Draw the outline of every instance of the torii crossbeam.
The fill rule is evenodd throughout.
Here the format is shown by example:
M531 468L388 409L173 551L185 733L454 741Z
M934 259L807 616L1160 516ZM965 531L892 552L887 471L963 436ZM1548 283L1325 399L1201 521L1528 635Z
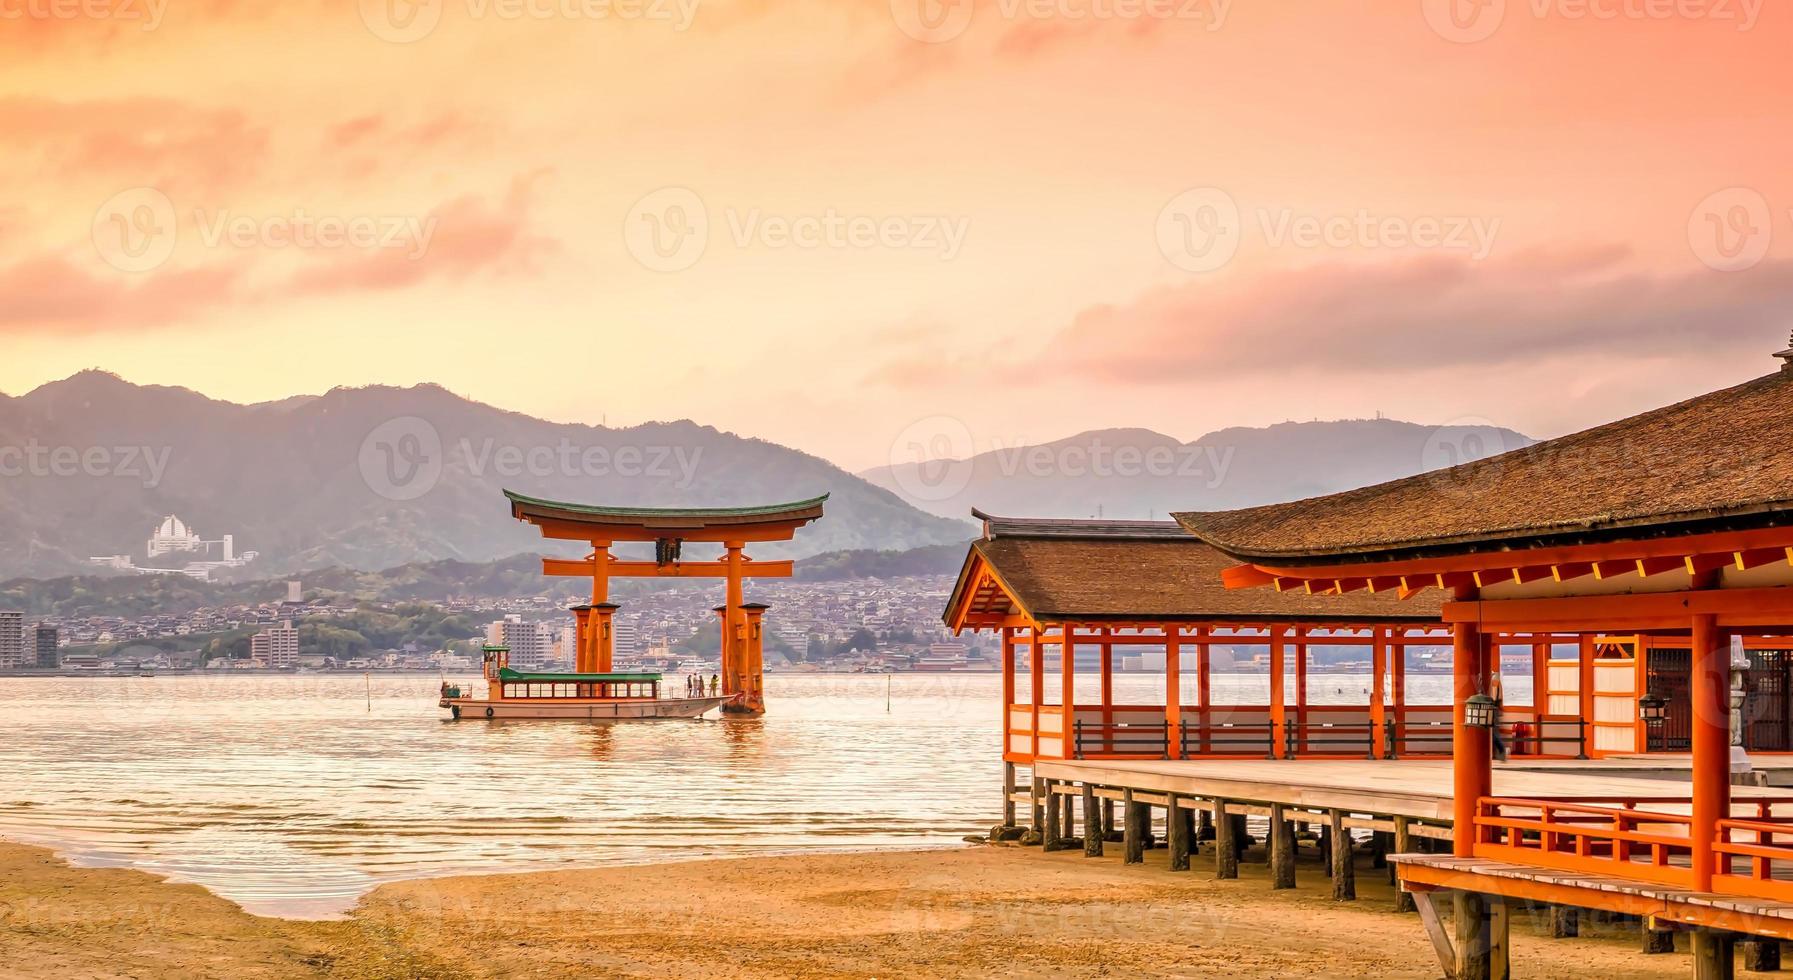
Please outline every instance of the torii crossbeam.
M750 577L789 577L794 569L790 561L756 562L743 553L747 542L790 540L799 528L822 516L826 495L786 504L722 508L648 508L587 505L532 498L506 490L515 518L536 525L546 539L588 541L593 553L583 560L543 559L544 575L589 577L592 582L592 602L572 608L579 628L575 671L607 674L613 666L612 621L618 606L609 601L609 579L635 577L713 577L726 579L726 601L719 611L723 621L721 648L723 693L734 698L722 710L755 714L764 712L762 626L763 605L744 602L743 580ZM655 541L655 561L623 561L610 554L611 545L623 541ZM724 551L718 560L682 561L683 544L693 541L718 543Z

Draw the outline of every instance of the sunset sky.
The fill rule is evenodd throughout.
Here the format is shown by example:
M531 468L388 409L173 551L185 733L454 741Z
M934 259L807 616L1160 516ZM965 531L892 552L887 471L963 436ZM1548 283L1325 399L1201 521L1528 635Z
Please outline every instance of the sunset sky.
M621 424L683 417L814 452L854 469L910 458L914 444L980 450L1105 426L1146 426L1188 439L1222 426L1382 413L1432 424L1483 418L1546 437L1767 373L1793 325L1793 10L1752 0L1233 0L438 0L243 0L0 0L0 391L15 395L88 366L244 402L350 385L437 382L475 399L559 420Z

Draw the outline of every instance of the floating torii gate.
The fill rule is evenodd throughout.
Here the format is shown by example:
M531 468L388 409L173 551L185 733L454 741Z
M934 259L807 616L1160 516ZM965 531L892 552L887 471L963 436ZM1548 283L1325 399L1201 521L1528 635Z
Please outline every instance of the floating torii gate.
M764 712L762 637L763 604L744 602L743 580L750 577L790 577L792 561L755 561L744 554L747 543L791 540L797 529L822 516L827 494L793 503L726 508L653 508L588 505L533 498L506 490L514 518L536 525L546 539L588 541L593 553L582 560L543 558L544 575L588 577L592 583L591 601L572 608L577 624L576 673L609 673L613 665L613 617L619 606L608 599L611 578L652 577L710 577L726 579L726 603L716 610L722 619L721 642L722 692L734 698L723 711L758 714ZM614 543L655 542L653 561L622 561L610 553ZM713 542L721 545L724 553L716 560L684 561L680 556L685 542Z

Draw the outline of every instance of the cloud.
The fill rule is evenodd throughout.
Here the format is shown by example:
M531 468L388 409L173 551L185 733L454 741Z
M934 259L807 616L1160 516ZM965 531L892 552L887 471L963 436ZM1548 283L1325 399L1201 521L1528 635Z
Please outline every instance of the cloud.
M1697 347L1701 354L1758 346L1764 330L1778 328L1793 297L1793 264L1764 265L1746 275L1726 275L1703 270L1674 274L1636 269L1619 250L1602 249L1568 253L1532 253L1504 262L1432 257L1385 265L1341 264L1266 274L1219 288L1201 280L1152 291L1127 304L1088 307L1047 344L1051 363L1075 362L1086 375L1116 381L1177 381L1242 373L1266 375L1293 368L1373 372L1514 364L1570 354L1600 353L1623 358L1676 355Z
M169 271L142 278L92 273L64 257L36 256L0 268L0 333L93 333L128 325L163 326L230 303L236 296L242 270L218 266Z
M1759 353L1763 337L1782 332L1793 297L1793 263L1767 263L1746 274L1727 275L1704 270L1673 273L1645 270L1622 248L1602 247L1570 251L1528 252L1500 262L1434 256L1384 264L1348 263L1275 271L1223 281L1198 279L1149 291L1128 302L1088 306L1029 353L1006 353L997 348L956 356L943 350L895 349L867 380L903 389L962 383L978 377L986 384L1035 381L1075 364L1078 380L1127 385L1274 377L1296 370L1368 376L1456 367L1471 369L1509 368L1576 355L1622 360Z
M11 160L32 159L43 173L62 181L80 177L104 178L125 186L158 186L169 192L189 188L206 194L238 183L261 167L268 154L269 130L239 110L203 108L178 100L151 98L69 101L40 98L0 98L0 132L7 132Z
M495 203L470 194L445 203L411 225L422 234L397 247L337 253L322 257L318 266L304 270L294 276L286 288L299 294L352 290L387 290L411 286L433 278L460 282L482 273L505 274L532 271L540 257L559 249L558 241L531 231L532 190L538 175L516 177L503 199Z

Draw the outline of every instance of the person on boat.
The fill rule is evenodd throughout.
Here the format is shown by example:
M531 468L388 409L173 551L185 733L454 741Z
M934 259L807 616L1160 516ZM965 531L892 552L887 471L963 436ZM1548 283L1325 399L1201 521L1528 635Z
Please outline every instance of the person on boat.
M719 685L719 677L712 673L709 683L710 696L714 697L717 693Z

